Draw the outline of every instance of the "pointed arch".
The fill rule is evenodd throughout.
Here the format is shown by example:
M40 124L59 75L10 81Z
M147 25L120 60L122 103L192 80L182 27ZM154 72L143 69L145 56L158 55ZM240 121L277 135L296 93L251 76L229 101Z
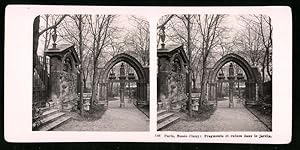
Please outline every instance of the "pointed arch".
M232 61L239 65L243 70L245 73L247 77L248 81L253 82L257 82L260 80L254 72L252 68L246 60L240 56L236 54L232 53L231 53L224 56L216 62L211 71L210 72L209 77L209 81L210 83L214 83L215 82L218 71L227 63Z
M136 72L139 79L139 80L146 81L146 78L143 67L136 58L133 57L128 54L124 53L122 53L115 56L107 62L102 71L100 76L100 80L104 83L106 82L108 75L108 74L112 67L113 67L118 63L122 61L123 61L130 65L135 71Z

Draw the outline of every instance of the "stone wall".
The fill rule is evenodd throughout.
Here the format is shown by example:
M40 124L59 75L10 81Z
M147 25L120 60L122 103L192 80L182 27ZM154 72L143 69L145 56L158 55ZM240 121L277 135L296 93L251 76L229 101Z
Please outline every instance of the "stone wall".
M77 67L79 63L79 60L76 52L74 48L74 46L68 46L61 49L50 49L46 51L46 53L50 58L50 81L51 91L50 98L54 103L54 107L59 109L61 111L68 111L76 110L78 105L79 99L77 93L78 75L78 69Z
M186 104L187 98L185 91L186 91L185 83L186 77L185 75L181 73L171 72L169 76L169 81L168 79L169 86L168 84L169 94L169 98L170 106L172 111L178 111L183 108L184 108Z
M64 111L68 111L75 110L77 107L78 99L79 101L77 94L77 86L76 88L77 82L77 75L76 73L72 73L66 72L62 71L64 72L61 72L60 86L60 98L59 96L60 101L62 104L62 110Z
M174 64L173 60L165 57L161 57L159 58L159 62L158 85L158 102L162 102L162 109L165 109L169 111L174 111L176 112L182 110L180 109L185 109L186 105L187 98L186 91L186 79L185 68L180 64Z

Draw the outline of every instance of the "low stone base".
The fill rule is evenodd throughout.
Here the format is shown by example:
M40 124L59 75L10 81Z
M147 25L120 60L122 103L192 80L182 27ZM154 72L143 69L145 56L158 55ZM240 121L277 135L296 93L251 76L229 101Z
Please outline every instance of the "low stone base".
M181 105L178 103L172 103L171 106L171 110L174 112L179 112L181 108Z
M120 103L120 108L121 108L125 107L125 103Z
M64 105L63 103L62 111L67 112L71 112L73 107L73 105L69 103L65 103Z
M157 104L157 108L158 112L160 110L162 110L162 102L158 102Z

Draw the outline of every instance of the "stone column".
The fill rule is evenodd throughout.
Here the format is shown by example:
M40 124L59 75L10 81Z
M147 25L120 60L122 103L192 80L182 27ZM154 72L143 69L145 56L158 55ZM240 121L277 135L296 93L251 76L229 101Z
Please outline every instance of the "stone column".
M128 96L130 100L131 98L131 90L130 86L131 82L128 82Z
M109 82L105 82L107 83L103 83L105 84L104 89L105 105L103 106L108 107L108 103L109 105L108 100L108 86Z
M158 94L159 100L160 101L162 102L162 107L163 109L167 107L168 99L169 95L168 82L168 78L169 72L167 71L160 71L158 75L159 76L159 80L157 84L158 87L159 85L159 90L157 94Z
M137 81L136 84L136 102L135 100L136 106L138 104L140 96L139 94L140 92L140 83L139 82L141 81Z
M105 95L106 89L105 88L106 84L104 83L100 83L99 94L99 98L100 104L104 104L105 106L106 100L105 97L106 99Z
M147 99L147 85L145 81L143 81L143 102L146 103Z
M123 107L125 107L124 95L125 85L124 81L121 81L120 84L120 105L121 109Z
M214 104L215 102L216 104L217 98L217 83L210 83L209 86L209 95L210 99L209 97L209 102Z
M50 68L50 80L51 90L50 95L51 99L54 103L55 107L59 109L61 112L62 108L62 104L59 98L60 96L60 79L63 66L62 62L56 57L51 57L50 60L51 67Z
M234 85L233 81L229 81L229 108L230 108L234 107L233 96L233 85Z
M125 78L126 80L125 71L124 65L122 62L120 69L120 76L119 78L121 82L120 83L120 105L121 109L123 107L125 107L124 95L125 87Z
M215 90L214 94L215 92L214 96L215 94L214 98L216 102L217 100L218 95L217 97L218 92L217 94L218 90L218 86L216 82L215 85Z
M259 87L257 83L255 85L256 92L255 95L256 95L255 102L258 102L259 98L259 93L258 95L259 91L259 88L257 87Z
M249 81L248 86L248 99L247 104L255 104L256 96L256 83L252 82L254 81Z
M213 101L211 94L211 88L212 84L210 82L208 89L208 101Z

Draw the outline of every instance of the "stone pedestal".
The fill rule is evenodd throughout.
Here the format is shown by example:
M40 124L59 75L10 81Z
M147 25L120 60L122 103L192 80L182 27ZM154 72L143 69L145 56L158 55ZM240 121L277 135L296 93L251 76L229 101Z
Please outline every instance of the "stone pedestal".
M233 82L229 82L229 108L233 108L234 107L233 96L233 85L234 83Z
M120 105L121 109L123 107L125 107L124 94L125 87L125 83L123 82L121 82L120 85Z

